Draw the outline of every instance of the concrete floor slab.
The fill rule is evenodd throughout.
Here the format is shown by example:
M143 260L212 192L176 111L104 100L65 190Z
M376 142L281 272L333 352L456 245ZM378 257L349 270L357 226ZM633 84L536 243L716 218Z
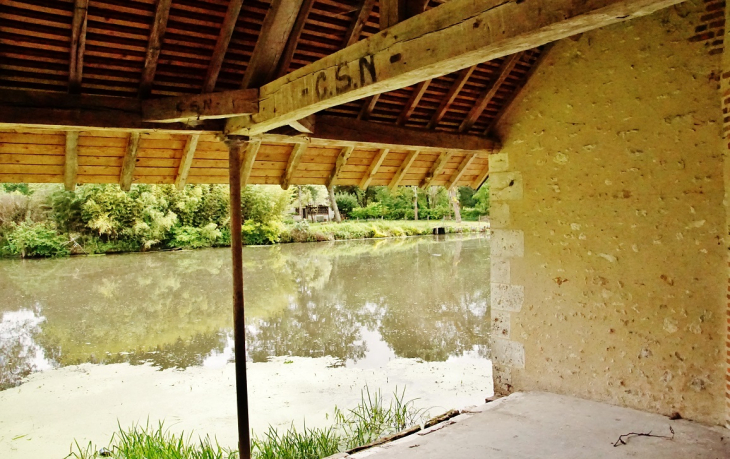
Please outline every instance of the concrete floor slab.
M452 424L446 423L388 444L351 455L350 458L389 459L430 458L470 459L479 458L502 459L531 459L659 458L730 459L730 430L720 427L710 427L685 420L671 420L663 416L555 394L531 392L514 394L476 409L473 414L461 414ZM625 445L613 446L621 434L637 432L671 436L670 425L674 432L673 439L634 436L625 440Z

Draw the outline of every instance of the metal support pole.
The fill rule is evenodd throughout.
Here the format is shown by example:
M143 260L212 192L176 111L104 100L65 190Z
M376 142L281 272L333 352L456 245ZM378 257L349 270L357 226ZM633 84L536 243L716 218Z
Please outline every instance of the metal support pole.
M239 447L239 454L241 459L251 459L249 420L248 415L248 393L247 386L245 340L244 306L242 244L241 230L242 226L240 161L241 153L245 148L247 142L237 138L233 138L226 141L229 149L230 220L232 259L233 297L235 360Z

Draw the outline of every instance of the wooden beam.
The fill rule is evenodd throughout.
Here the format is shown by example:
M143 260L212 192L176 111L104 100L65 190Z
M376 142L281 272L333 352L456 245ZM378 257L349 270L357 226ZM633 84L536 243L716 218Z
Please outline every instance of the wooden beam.
M553 43L548 44L543 46L538 57L522 80L504 103L499 111L487 126L484 132L485 135L490 133L515 100L519 97L523 90L534 74L548 55L553 47Z
M374 177L377 173L379 168L382 164L390 149L381 149L376 155L370 165L359 185L360 189L366 189L369 185Z
M123 161L122 169L119 182L120 186L123 191L129 191L132 183L134 171L136 164L137 154L140 138L140 134L136 132L131 132L129 138L125 155Z
M309 145L305 142L300 142L295 144L289 157L286 169L282 177L281 186L284 190L288 189L291 183L291 180L301 160L302 155L306 150Z
M220 29L220 31L207 71L202 88L201 93L207 93L212 92L215 88L218 77L220 71L241 10L243 0L230 0L227 11Z
M342 149L336 161L335 166L332 171L327 181L326 185L328 189L334 186L339 175L349 159L351 155L354 150L354 146L347 146Z
M89 0L75 0L73 16L70 49L69 84L69 93L76 94L81 91L81 83L83 75L83 59L85 50Z
M579 33L649 14L684 0L538 0L526 1L508 0L495 4L495 0L453 0L425 12L297 70L262 87L259 113L251 117L237 117L228 121L226 131L230 133L252 135L268 131L322 110L377 94L409 86L483 62L529 49Z
M411 166L415 160L418 154L418 151L410 151L399 168L396 172L389 185L388 185L391 190L395 189L400 183L406 175L408 170Z
M407 18L406 5L405 0L379 0L379 17L380 31L385 30L402 21Z
M293 57L310 12L313 6L315 0L304 0L299 10L296 20L292 29L281 57L277 66L276 77L279 78L287 74Z
M78 145L79 131L70 131L66 133L65 161L64 166L64 175L65 191L74 191L76 186L78 170Z
M370 17L373 8L375 4L376 0L361 0L357 15L351 23L345 35L342 47L347 47L359 41L362 31L364 25Z
M506 58L499 71L499 75L479 96L464 120L459 127L459 132L468 132L474 124L479 118L510 74L523 55L523 53L516 53Z
M474 71L477 67L476 65L461 70L457 76L456 79L445 96L440 103L436 111L427 125L427 129L435 129L438 124L443 118Z
M200 136L199 134L194 134L189 136L186 142L178 170L178 173L175 181L175 185L178 190L184 189L186 184L188 175L194 156Z
M157 0L155 16L153 21L143 68L139 90L140 97L145 98L149 97L151 90L164 37L169 16L170 10L171 0Z
M362 107L358 115L357 119L362 120L369 120L370 117L381 94L376 94L371 97L367 98L363 103Z
M409 119L415 110L418 104L425 93L432 80L427 80L420 83L414 88L410 98L404 107L403 110L397 120L397 124L401 126L405 124Z
M280 59L285 48L301 7L303 0L273 0L266 15L252 55L246 68L241 88L246 89L260 86L269 82L273 79Z
M428 188L436 178L440 175L451 158L454 152L442 152L436 162L432 166L420 184L421 188Z
M190 95L146 100L142 102L142 108L144 119L151 122L177 122L191 120L215 119L229 116L232 112L240 115L256 113L258 109L258 89L244 89L231 91L194 95Z
M474 180L471 185L471 186L474 190L478 190L488 177L489 175L489 167L487 164L484 169Z
M33 128L63 130L113 130L147 132L206 132L217 133L222 132L223 123L213 120L187 124L175 123L156 124L144 121L142 114L142 103L140 99L90 95L73 95L57 93L30 91L0 90L0 129L24 129Z
M454 187L464 174L469 165L476 159L477 155L475 154L468 154L462 161L452 176L445 186L448 190Z
M314 132L315 126L315 121L316 119L314 115L310 115L309 117L290 123L290 126L297 131L301 133L306 133L310 134Z
M241 162L241 186L243 187L247 186L249 178L259 150L261 145L261 140L251 140L247 144L243 154L243 158Z

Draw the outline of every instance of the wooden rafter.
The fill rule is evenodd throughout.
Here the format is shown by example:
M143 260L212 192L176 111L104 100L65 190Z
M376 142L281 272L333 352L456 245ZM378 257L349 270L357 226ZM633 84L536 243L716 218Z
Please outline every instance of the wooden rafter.
M131 187L135 168L140 137L139 132L132 132L129 137L126 152L123 161L122 169L119 182L120 188L124 191L129 191Z
M425 80L438 77L483 62L529 49L579 33L650 14L657 10L678 3L683 0L596 0L588 2L575 0L533 0L529 2L509 1L495 5L493 1L453 0L393 26L351 46L298 69L283 77L263 86L260 93L260 109L258 115L229 119L226 130L230 134L253 135L269 131L322 110L376 94L413 85Z
M171 0L158 0L156 8L155 16L153 21L143 68L139 91L139 96L145 98L150 95L160 53L166 29L170 11Z
M491 85L482 92L477 99L469 112L459 127L459 132L468 132L484 111L508 77L516 65L522 57L523 53L516 53L506 58L502 66L496 79L491 84Z
M379 0L379 19L380 31L385 30L402 21L407 18L406 3L404 0Z
M405 176L415 160L418 154L418 151L410 151L407 155L395 174L388 186L392 190L398 186Z
M358 13L351 23L345 35L345 38L343 42L343 48L351 45L359 41L364 24L369 18L376 1L377 0L361 0L358 10Z
M142 102L143 117L146 121L157 122L176 122L180 121L214 119L230 115L233 111L242 114L250 114L258 112L258 89L243 89L232 91L182 96L146 100Z
M445 97L441 101L436 111L427 125L427 129L435 129L438 124L443 118L474 71L478 66L471 66L460 71Z
M241 163L241 186L243 187L247 186L257 155L261 145L261 140L250 140L248 143L244 151Z
M282 177L281 186L285 190L289 188L293 175L297 168L301 160L302 155L306 150L308 146L306 142L300 142L295 144L290 154L287 165L286 169Z
M475 154L468 154L461 162L458 167L449 180L445 186L448 190L454 187L462 177L471 163L476 159L477 155Z
M296 20L292 29L281 57L277 66L276 77L279 78L287 74L292 60L297 48L299 40L304 29L308 17L314 4L315 0L304 0L299 10Z
M72 29L70 49L69 84L69 92L73 94L80 93L83 74L83 64L86 41L86 36L88 17L88 8L89 0L75 0L74 5L74 10L72 22Z
M215 88L222 65L242 7L243 0L230 0L227 11L220 29L219 35L209 64L202 88L201 92L204 93L212 92Z
M275 75L281 58L287 46L291 32L298 18L304 0L273 0L262 25L261 30L252 55L244 74L241 88L245 89L258 87L271 81Z
M378 171L389 151L389 149L380 149L374 158L365 174L362 179L359 185L360 189L366 189L369 185Z
M78 145L79 131L70 131L66 133L65 157L64 168L64 179L65 189L68 191L73 191L76 186L78 170Z
M183 190L186 184L188 175L195 153L200 136L199 134L194 134L189 136L184 147L183 152L175 181L175 185L178 190Z
M328 189L334 186L340 173L341 173L342 169L346 164L354 150L354 146L347 146L342 149L336 161L335 166L332 171L327 181L326 185Z
M432 166L422 181L420 186L425 189L432 185L433 181L440 175L451 158L454 152L442 152L436 162Z
M553 46L553 43L549 43L543 47L536 61L532 65L529 71L523 76L522 80L504 103L500 110L489 123L484 131L484 135L491 133L491 132L507 110L509 109L514 100L518 98L522 91L545 59L549 53Z
M369 120L370 117L381 94L376 94L366 99L365 100L358 115L357 119L362 120Z
M471 184L471 188L475 189L475 190L479 189L488 177L489 175L489 168L488 163L484 168L484 170L475 178Z
M300 133L307 133L311 134L315 128L315 122L316 118L314 114L310 116L290 123L290 126Z
M396 124L401 125L405 125L415 110L418 104L428 88L432 80L427 80L420 83L414 88L410 98L404 107L403 110L399 116Z

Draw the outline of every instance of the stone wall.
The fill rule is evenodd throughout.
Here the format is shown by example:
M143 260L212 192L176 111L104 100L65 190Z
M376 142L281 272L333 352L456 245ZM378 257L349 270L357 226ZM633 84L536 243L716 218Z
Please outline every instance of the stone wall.
M497 127L505 149L490 159L492 212L492 309L494 345L495 386L502 390L543 390L569 394L665 414L680 413L683 417L713 424L726 422L727 320L728 271L726 263L722 125L718 84L722 54L707 52L714 44L695 39L697 27L708 21L705 1L694 0L638 20L612 26L558 42Z

